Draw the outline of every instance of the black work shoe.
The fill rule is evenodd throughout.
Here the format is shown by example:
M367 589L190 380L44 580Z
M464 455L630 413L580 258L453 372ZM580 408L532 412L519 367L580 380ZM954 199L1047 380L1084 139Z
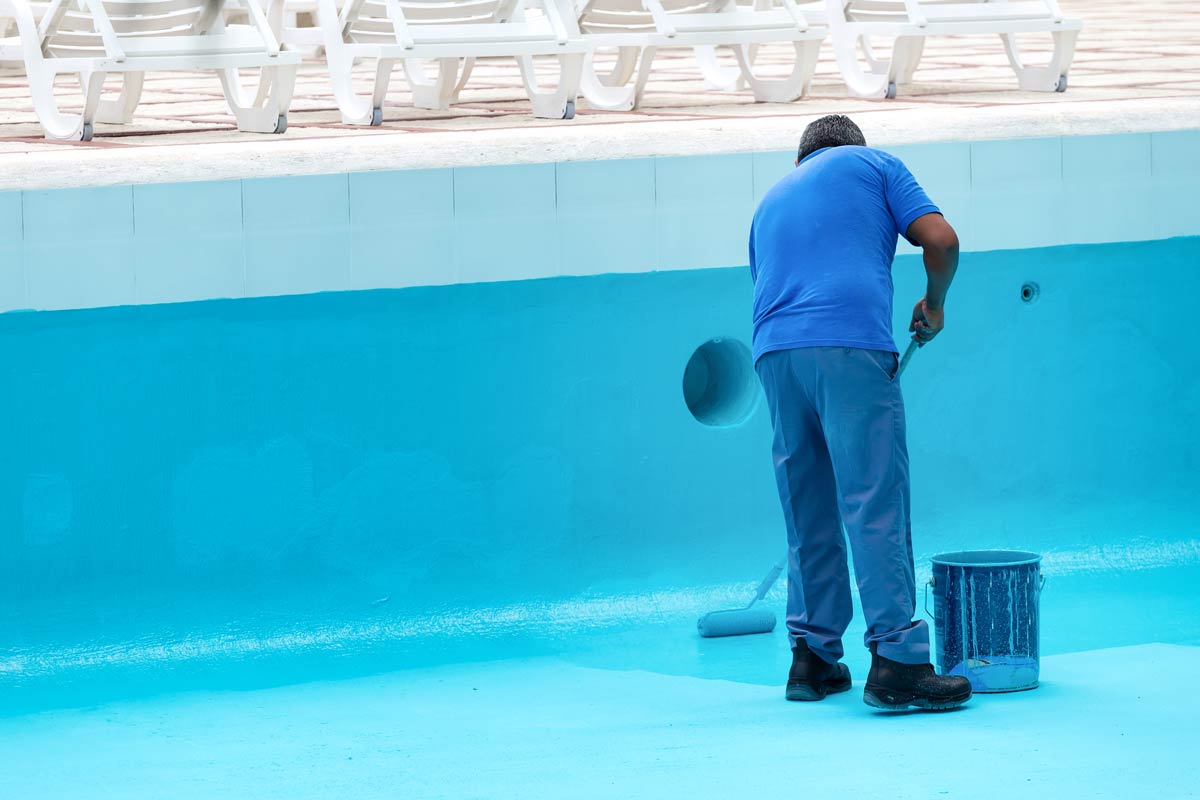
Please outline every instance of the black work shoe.
M848 691L851 687L851 677L848 668L842 663L830 664L810 651L804 639L797 639L796 644L793 648L793 658L786 689L786 699L790 701L815 701L824 699L827 694Z
M864 691L864 701L867 705L886 710L898 710L913 707L931 710L943 710L957 707L966 702L972 695L971 685L965 677L936 675L932 665L927 663L914 665L893 661L878 655L872 645L872 664Z

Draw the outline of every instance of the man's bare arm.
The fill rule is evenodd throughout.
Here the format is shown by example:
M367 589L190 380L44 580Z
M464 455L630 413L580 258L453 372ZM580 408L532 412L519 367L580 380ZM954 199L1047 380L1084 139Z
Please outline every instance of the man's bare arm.
M906 233L907 237L922 246L927 279L926 295L915 305L909 330L914 333L914 338L922 345L932 340L944 327L944 305L947 293L956 272L959 256L959 240L954 230L941 214L931 213L921 216L912 222Z

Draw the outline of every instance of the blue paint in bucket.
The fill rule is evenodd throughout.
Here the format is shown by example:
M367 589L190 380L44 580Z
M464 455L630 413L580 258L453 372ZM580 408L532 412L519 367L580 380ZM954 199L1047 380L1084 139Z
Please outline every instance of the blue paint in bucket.
M1036 688L1039 676L1039 599L1043 579L1040 568L1041 556L1031 552L995 550L946 553L933 557L934 619L937 645L936 653L938 673L968 677L975 692L1008 692Z

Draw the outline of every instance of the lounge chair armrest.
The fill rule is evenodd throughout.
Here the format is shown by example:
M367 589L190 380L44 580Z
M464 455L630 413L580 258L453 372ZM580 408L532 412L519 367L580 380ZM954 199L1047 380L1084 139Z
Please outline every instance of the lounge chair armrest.
M260 4L260 0L241 0L242 4L246 8L251 24L259 33L262 37L268 53L272 57L278 56L280 49L278 38L271 26Z
M559 44L565 44L571 39L571 33L565 21L573 12L571 0L541 0L541 4L544 10L546 17Z
M399 4L398 0L386 0L386 6L389 18L393 24L397 41L403 48L408 49L414 48L415 42L406 20L404 16L403 11Z
M920 7L918 0L904 0L905 8L909 18L910 23L923 28L927 26L927 20L923 12Z
M85 3L92 15L95 27L102 40L108 57L119 63L124 62L126 57L124 52L119 43L114 29L101 0L85 0Z
M781 0L783 7L794 20L798 29L802 31L807 31L809 27L808 21L794 0Z
M674 37L677 32L666 11L658 0L643 0L645 6L651 15L660 33L668 37Z
M1064 18L1058 3L1057 0L1045 0L1049 12L1052 18L1056 22L1061 22Z

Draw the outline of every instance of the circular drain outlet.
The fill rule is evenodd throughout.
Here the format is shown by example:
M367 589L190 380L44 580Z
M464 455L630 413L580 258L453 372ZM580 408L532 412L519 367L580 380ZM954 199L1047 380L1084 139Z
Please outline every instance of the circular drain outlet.
M715 338L706 342L696 349L687 363L683 377L683 393L688 409L699 422L709 426L722 427L740 424L752 413L758 401L758 389L750 351L742 342L732 339Z

